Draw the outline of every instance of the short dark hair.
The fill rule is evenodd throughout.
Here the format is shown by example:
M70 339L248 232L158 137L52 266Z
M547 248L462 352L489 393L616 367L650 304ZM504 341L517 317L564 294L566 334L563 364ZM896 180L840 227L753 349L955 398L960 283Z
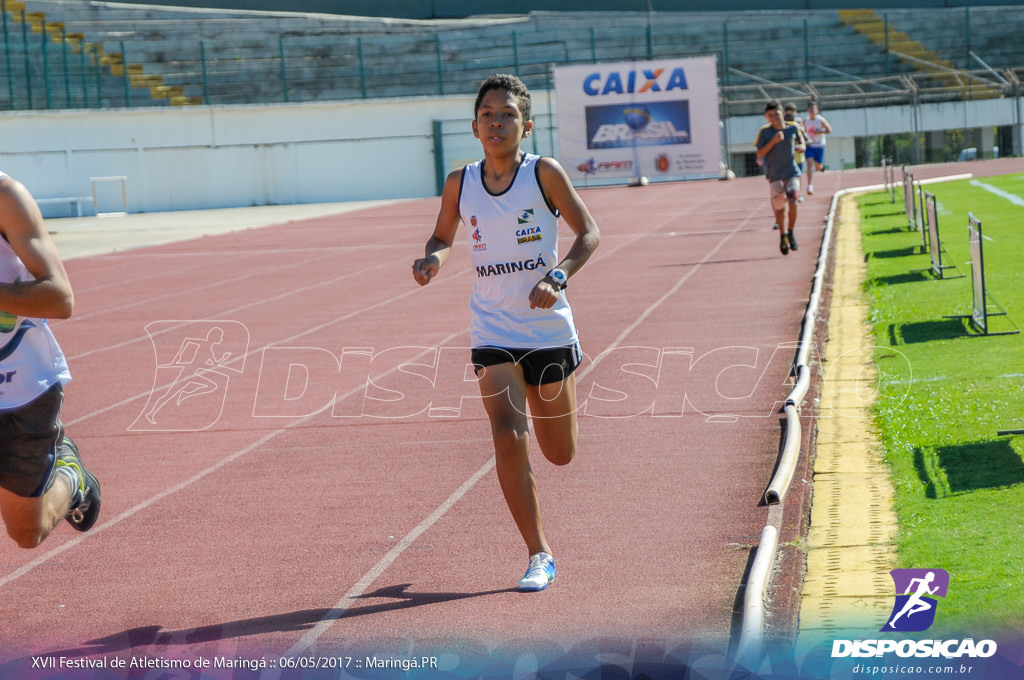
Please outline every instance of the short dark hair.
M492 90L506 90L517 98L519 108L524 120L531 120L532 110L532 100L528 89L522 81L514 75L500 73L487 77L479 87L474 107L474 118L475 118L485 94Z
M797 108L796 104L792 102L789 102L785 104L784 109L786 111L795 111L798 109Z
M780 102L777 100L773 100L768 102L765 106L764 111L765 112L776 110L782 108Z

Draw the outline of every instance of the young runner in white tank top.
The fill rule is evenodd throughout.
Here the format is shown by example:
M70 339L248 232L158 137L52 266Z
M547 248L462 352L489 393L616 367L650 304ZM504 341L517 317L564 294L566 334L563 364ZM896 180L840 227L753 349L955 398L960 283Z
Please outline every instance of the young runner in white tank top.
M532 416L532 433L547 460L563 466L575 457L578 434L575 373L581 359L573 318L564 294L565 285L596 249L600 240L598 227L557 160L525 154L519 146L532 129L530 93L516 76L500 74L486 79L477 93L472 128L483 147L484 160L451 172L446 181L435 228L425 247L424 256L413 263L413 276L420 285L428 285L448 258L460 224L468 229L474 280L471 329L472 355L494 443L495 467L504 498L528 550L529 564L517 587L524 591L544 590L555 578L555 561L542 527L536 481L529 462L530 423L526 408ZM565 256L559 260L557 244L557 216L563 219L575 237Z
M59 416L63 400L63 384L70 380L67 363L45 319L70 317L73 309L73 292L61 259L44 226L42 216L28 189L12 178L0 172L0 513L9 536L25 549L39 545L63 518L79 531L87 531L96 523L100 509L100 483L83 464L75 443L66 436Z

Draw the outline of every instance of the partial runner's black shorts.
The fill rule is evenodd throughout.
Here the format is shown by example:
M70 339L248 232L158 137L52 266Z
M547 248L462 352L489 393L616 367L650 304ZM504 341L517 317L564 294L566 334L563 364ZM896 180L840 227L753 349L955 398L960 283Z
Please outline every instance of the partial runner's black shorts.
M37 497L43 494L54 467L57 447L63 439L63 426L59 417L64 395L62 385L58 383L36 399L21 407L10 410L0 410L0 486L16 495L24 497Z
M582 363L582 352L578 343L572 346L540 349L514 349L485 346L471 349L471 359L478 376L484 367L510 362L519 365L522 369L526 382L531 385L539 385L565 381Z

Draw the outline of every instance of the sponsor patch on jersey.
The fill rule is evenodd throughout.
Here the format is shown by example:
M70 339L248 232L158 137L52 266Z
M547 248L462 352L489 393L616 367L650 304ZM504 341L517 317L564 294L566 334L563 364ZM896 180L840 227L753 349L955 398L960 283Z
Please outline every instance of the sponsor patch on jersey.
M540 240L544 237L541 228L537 226L518 228L516 234L518 244L524 244Z

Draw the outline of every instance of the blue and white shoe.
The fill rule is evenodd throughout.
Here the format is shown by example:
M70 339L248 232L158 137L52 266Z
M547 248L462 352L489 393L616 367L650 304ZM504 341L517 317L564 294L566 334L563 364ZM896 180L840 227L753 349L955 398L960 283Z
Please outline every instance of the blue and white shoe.
M545 589L555 578L556 571L554 557L547 553L542 552L531 555L529 566L522 579L517 584L520 591L540 591Z

